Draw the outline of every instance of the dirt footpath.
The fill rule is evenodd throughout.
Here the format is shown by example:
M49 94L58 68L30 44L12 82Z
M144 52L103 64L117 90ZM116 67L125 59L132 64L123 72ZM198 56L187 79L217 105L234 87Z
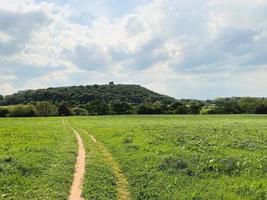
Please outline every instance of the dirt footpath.
M83 198L81 196L82 193L83 179L85 172L85 159L86 155L82 139L77 131L71 128L74 133L76 134L78 145L78 152L77 159L75 167L75 172L73 181L69 197L69 200L83 200Z

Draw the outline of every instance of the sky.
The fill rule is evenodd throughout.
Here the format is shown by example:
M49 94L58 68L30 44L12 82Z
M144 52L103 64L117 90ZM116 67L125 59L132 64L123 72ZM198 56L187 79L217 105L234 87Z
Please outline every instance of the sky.
M75 85L106 84L110 81L126 84L139 84L157 92L178 98L212 99L217 97L244 96L250 96L267 97L267 0L119 0L0 0L0 94L8 95L20 90Z

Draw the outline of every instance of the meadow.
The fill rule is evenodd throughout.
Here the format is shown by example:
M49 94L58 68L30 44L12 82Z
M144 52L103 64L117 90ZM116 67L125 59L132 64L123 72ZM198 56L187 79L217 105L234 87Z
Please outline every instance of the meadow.
M107 147L121 167L129 182L129 188L133 199L208 199L212 200L221 199L245 200L250 199L266 200L267 185L267 116L243 115L227 116L217 115L215 116L137 116L77 117L68 119L71 123L86 130ZM93 179L86 179L86 187L88 192L105 190L105 181L100 189L98 184L93 186ZM89 170L87 176L92 176L94 172Z
M143 199L198 200L202 199L265 200L267 193L267 115L216 115L212 116L190 115L171 116L159 115L150 116L113 116L71 117L65 118L65 124L61 123L61 118L16 118L0 119L0 199L66 199L71 185L77 147L74 134L70 131L69 127L73 127L79 132L83 139L86 151L86 169L83 186L83 196L87 199L123 199L118 193L128 192L131 199ZM95 138L97 142L92 141L91 135ZM128 179L126 184L124 178Z
M69 194L69 189L71 186L77 147L75 135L73 135L71 131L63 127L60 118L1 118L0 121L0 199L13 199L25 200L34 199L56 199L67 199Z

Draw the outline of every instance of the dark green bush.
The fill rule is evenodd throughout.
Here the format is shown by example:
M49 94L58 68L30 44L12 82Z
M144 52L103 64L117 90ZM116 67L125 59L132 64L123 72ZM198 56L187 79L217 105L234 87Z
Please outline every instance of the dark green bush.
M0 107L0 117L7 117L7 116L9 112L8 108L4 107Z
M76 116L87 116L88 115L88 111L85 109L77 107L73 107L75 108L72 108L72 110Z
M52 103L45 101L41 101L43 102L37 102L36 105L37 115L40 116L53 116L57 115L57 110L55 105L51 104Z
M35 116L36 112L36 110L35 106L31 105L26 105L21 104L14 106L10 107L9 112L9 116L12 117L31 117Z

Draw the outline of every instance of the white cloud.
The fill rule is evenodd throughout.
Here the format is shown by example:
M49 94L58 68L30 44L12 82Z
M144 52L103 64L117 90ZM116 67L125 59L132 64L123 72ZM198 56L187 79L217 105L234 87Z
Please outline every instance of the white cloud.
M103 1L94 4L96 12L101 7L110 14L102 15L95 13L87 14L91 22L86 24L72 18L79 15L71 5L59 5L50 1L43 2L32 0L10 0L0 2L0 24L5 24L0 26L0 70L5 70L9 68L16 78L7 80L0 76L0 82L4 83L0 93L7 93L19 89L33 88L72 84L83 84L113 80L117 82L136 83L142 84L158 91L178 97L213 97L223 95L262 94L265 89L261 87L257 90L248 89L248 93L237 85L250 84L249 73L252 77L258 76L260 81L256 84L262 84L263 77L258 74L267 68L267 61L266 57L267 49L267 16L266 12L267 2L262 0L228 0L224 1L214 0L204 1L190 0L186 1L166 0L156 0L137 6L129 13L114 17L109 12L107 7L103 7ZM31 67L34 72L28 79L17 74L26 66ZM230 73L240 73L240 77L235 75L236 84L231 78ZM80 7L88 3L82 2Z

